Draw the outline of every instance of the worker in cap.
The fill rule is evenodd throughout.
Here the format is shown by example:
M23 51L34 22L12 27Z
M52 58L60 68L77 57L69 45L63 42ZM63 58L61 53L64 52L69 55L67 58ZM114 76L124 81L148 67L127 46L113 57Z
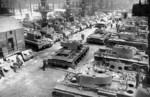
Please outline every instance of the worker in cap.
M83 34L81 34L82 42L84 41L85 35Z
M43 62L42 70L45 71L45 69L48 64L48 59L44 59Z

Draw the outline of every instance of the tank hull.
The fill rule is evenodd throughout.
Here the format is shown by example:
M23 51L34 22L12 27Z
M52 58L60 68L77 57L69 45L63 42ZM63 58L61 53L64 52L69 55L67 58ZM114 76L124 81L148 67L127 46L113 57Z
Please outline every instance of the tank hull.
M76 52L72 53L72 59L71 59L67 57L63 57L59 56L60 57L56 56L52 56L52 59L48 59L48 64L53 66L68 67L74 68L86 55L88 53L89 47L83 46L82 49Z
M104 60L109 61L117 61L118 60L124 63L129 64L135 64L133 63L144 65L142 66L147 66L148 64L148 59L147 58L144 60L145 59L141 60L137 60L132 58L118 57L114 55L116 54L106 53L105 52L110 50L106 49L100 49L95 53L94 54L94 60L96 61L100 61Z
M99 86L97 85L91 87L89 86L81 86L80 84L76 83L74 83L70 82L66 79L60 83L57 84L54 88L52 92L52 97L134 97L132 96L136 93L135 84L134 86L135 82L130 80L129 79L126 83L125 81L126 84L124 84L118 79L114 78L112 82L109 86L105 87L105 85L99 85ZM127 73L127 78L130 78L130 74ZM133 91L132 92L132 93L129 92ZM133 75L132 77L134 78ZM94 83L92 84L94 85Z
M136 42L132 41L122 41L118 39L119 40L115 39L108 39L107 43L106 44L106 45L111 46L116 45L114 44L125 45L133 46L141 50L146 50L148 45L147 44L146 42L140 42L136 41L138 42L134 41Z
M88 36L86 40L88 44L89 43L92 43L97 44L104 45L111 35L111 33L107 32L102 32L104 33L100 33L96 34L94 33Z
M53 46L52 45L52 43L47 41L43 43L37 42L31 40L25 39L25 42L27 46L31 47L35 47L36 50L39 50Z
M89 37L89 39L88 37L86 41L89 43L91 43L103 45L105 44L105 39L101 39L94 37L96 38L93 38Z

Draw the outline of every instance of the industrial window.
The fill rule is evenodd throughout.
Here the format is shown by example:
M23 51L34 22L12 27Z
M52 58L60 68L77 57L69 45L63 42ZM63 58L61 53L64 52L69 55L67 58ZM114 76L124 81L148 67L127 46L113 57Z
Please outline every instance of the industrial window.
M59 4L58 3L54 3L54 8L57 9L59 8Z
M14 31L10 31L10 34L14 33L12 32Z
M52 9L53 9L53 4L49 4L49 8Z

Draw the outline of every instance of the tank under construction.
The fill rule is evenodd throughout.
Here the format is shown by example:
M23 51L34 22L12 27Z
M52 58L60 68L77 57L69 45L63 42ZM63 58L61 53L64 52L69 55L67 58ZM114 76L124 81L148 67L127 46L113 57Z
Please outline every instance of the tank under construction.
M66 41L61 42L61 44L62 48L57 51L52 57L51 59L48 59L48 63L51 65L56 66L69 67L74 68L84 57L87 53L89 49L89 47L83 45L80 43L81 42L68 40Z
M127 64L130 64L137 63L135 64L146 65L147 67L148 63L148 57L145 53L145 52L140 51L136 48L131 46L123 45L116 45L111 48L101 49L100 49L96 52L94 54L94 59L97 61L107 60L108 61L114 61L118 60Z
M105 40L107 40L111 35L111 33L105 31L100 29L96 29L94 33L90 34L87 38L87 42L90 43L100 44L104 45L105 44Z
M147 39L146 38L142 38L144 37L138 34L138 33L124 32L120 32L117 34L115 34L110 37L107 42L107 45L110 46L111 44L111 46L116 44L125 45L133 46L139 48L137 49L146 50L147 48Z
M33 31L25 33L25 41L26 45L30 46L31 48L31 46L35 48L33 49L40 50L44 48L51 47L52 45L53 44L51 39L44 37L39 33L37 32L39 31ZM38 33L33 33L36 32Z
M130 25L126 24L122 26L119 31L122 32L137 32L138 31L138 27L135 26L130 24L128 24Z
M110 70L104 66L100 65L95 65L91 66L88 66L82 69L83 70L75 73L69 72L63 80L55 86L52 92L52 96L55 97L133 97L134 94L135 96L136 90L136 78L135 80L136 72L134 71L129 71L123 70L119 72L114 71Z

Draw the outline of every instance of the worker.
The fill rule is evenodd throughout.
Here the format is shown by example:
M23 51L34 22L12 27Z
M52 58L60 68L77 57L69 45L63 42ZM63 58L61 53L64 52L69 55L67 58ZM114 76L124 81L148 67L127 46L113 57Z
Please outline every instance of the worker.
M4 75L2 67L0 67L0 77L4 77Z
M113 28L113 23L111 22L110 26L111 24L111 28Z
M105 60L103 58L102 60L102 66L105 66L106 64Z
M45 71L45 69L48 64L48 60L46 59L44 59L43 62L42 70Z
M85 35L83 34L81 34L82 41L83 43Z
M118 33L119 31L119 25L117 21L116 23L116 29Z
M16 72L19 65L17 64L19 63L17 63L13 61L11 62L13 62L13 66L11 67L16 74Z
M137 70L137 73L135 77L136 79L136 88L138 88L138 87L141 82L141 74L140 70Z
M19 55L16 55L16 61L18 64L18 68L20 68L23 64L22 60L19 58Z

